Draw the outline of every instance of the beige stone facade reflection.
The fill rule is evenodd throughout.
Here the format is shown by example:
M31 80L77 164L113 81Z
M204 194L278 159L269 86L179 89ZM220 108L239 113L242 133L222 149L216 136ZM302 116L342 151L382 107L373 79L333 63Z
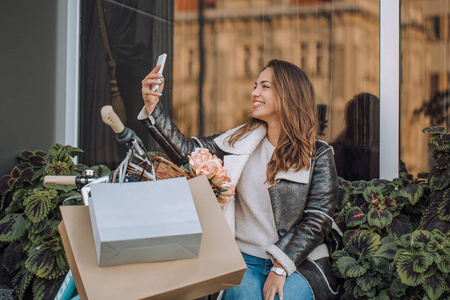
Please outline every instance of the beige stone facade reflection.
M343 129L345 104L356 94L364 92L379 96L379 0L337 0L333 1L283 0L205 0L203 31L204 60L205 64L203 94L205 135L221 132L243 123L250 114L252 105L250 95L259 72L268 60L276 58L290 61L298 65L307 72L316 89L317 104L326 104L328 108L327 114L328 126L323 139L331 142ZM427 23L427 17L417 1L402 1L402 56L403 64L401 120L402 132L402 159L407 165L408 171L415 173L428 168L428 158L427 138L420 130L428 124L426 117L413 115L413 111L420 107L429 92L430 62L435 58L430 55L430 40L423 29ZM199 26L197 1L175 0L173 96L174 120L187 135L198 135L199 49ZM440 0L424 1L430 3Z
M402 60L401 97L401 158L405 163L409 172L415 174L420 171L430 169L430 157L428 145L429 135L421 132L423 128L430 126L430 119L422 114L415 114L414 111L420 108L424 102L429 100L436 92L443 92L449 88L450 56L449 30L450 0L403 0L401 9L402 31L401 50Z

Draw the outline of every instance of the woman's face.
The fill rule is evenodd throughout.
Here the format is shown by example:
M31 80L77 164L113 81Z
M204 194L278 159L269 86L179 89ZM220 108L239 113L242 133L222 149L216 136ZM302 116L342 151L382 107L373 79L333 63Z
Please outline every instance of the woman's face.
M269 124L274 121L278 121L278 118L276 114L276 106L277 96L273 86L273 73L271 68L267 68L261 72L255 84L254 90L251 94L253 102L253 112L252 116L257 119L264 121Z

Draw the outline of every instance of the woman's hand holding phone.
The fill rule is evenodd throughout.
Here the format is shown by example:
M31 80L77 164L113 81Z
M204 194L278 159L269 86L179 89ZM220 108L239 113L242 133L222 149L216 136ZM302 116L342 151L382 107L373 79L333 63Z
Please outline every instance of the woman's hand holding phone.
M145 105L147 113L150 114L154 108L157 104L162 93L164 86L164 79L161 71L164 67L165 58L162 64L159 59L157 65L142 81L142 95ZM157 86L157 89L154 87Z

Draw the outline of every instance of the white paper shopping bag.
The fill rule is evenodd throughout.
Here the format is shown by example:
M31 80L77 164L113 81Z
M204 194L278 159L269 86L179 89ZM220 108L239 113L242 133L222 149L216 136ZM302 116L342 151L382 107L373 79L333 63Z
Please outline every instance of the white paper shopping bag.
M135 263L150 262L198 257L201 241L202 231L192 195L185 177L154 181L123 183L102 183L90 185L89 211L99 266L106 266Z

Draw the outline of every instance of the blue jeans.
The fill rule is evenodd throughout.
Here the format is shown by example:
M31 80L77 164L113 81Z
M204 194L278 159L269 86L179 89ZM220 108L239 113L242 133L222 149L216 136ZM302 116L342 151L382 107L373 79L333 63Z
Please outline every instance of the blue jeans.
M229 289L225 290L223 296L223 300L254 300L263 299L263 287L273 265L270 259L265 259L256 257L243 253L242 254L247 265L247 269L240 285ZM295 272L290 276L287 277L283 290L284 295L283 300L296 300L300 299L305 300L313 300L313 295L310 286L300 273ZM274 300L279 300L279 295L277 294Z

